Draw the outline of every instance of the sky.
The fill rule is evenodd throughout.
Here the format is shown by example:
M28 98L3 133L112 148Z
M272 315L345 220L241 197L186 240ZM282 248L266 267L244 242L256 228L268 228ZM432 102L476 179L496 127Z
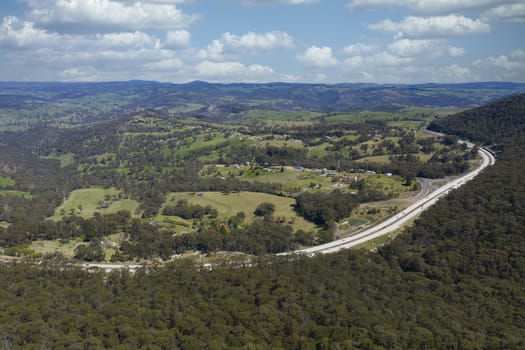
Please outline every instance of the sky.
M0 5L0 81L107 81L150 80L179 83L200 80L212 82L388 83L450 83L484 81L502 81L525 82L525 0L140 0L1 0Z

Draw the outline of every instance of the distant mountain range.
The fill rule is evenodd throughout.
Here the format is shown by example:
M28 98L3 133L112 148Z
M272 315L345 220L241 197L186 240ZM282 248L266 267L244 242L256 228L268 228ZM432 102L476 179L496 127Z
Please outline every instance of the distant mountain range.
M450 84L425 84L411 85L389 84L316 84L270 83L261 84L251 83L220 84L197 81L184 84L177 84L146 81L129 81L123 82L80 83L40 82L0 82L0 110L40 109L43 116L51 110L55 116L64 115L60 111L74 107L87 112L80 119L105 119L142 109L161 109L187 116L203 117L207 119L222 118L255 109L262 110L291 111L309 110L325 113L335 113L367 110L372 111L398 111L406 107L455 108L464 109L479 106L507 96L525 92L525 83L493 82ZM45 106L54 108L41 108Z

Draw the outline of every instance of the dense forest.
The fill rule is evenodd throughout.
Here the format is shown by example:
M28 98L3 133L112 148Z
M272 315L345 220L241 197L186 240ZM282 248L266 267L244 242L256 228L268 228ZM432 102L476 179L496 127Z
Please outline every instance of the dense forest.
M240 261L205 269L188 261L140 270L134 275L124 272L89 272L51 260L37 267L24 263L0 265L0 344L6 349L176 349L228 348L249 349L519 349L525 348L525 219L524 215L525 191L524 171L525 135L522 128L525 112L525 95L520 95L462 114L436 121L432 128L460 135L469 135L481 142L498 144L502 150L497 163L468 184L453 192L421 216L414 225L393 241L374 252L354 251L315 257L261 258L246 266ZM499 123L502 107L505 111L503 121Z

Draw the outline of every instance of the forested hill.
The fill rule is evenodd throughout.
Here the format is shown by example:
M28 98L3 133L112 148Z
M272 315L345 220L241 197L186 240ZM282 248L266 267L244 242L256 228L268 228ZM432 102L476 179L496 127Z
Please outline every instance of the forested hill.
M525 135L525 95L516 95L479 108L465 111L444 119L436 121L429 128L449 134L456 134L461 137L488 144L511 144L524 138L519 137Z
M0 344L7 349L43 348L48 349L220 349L224 348L245 349L525 349L525 200L525 171L523 133L515 131L525 117L522 95L476 110L476 118L467 118L462 114L435 123L458 134L470 135L480 125L475 137L484 142L503 142L507 145L496 164L425 212L413 227L377 252L351 251L312 258L298 258L291 261L269 258L249 267L217 267L210 271L200 271L188 262L140 272L133 276L125 273L89 273L73 267L17 265L0 265ZM501 107L509 121L498 123ZM489 127L494 121L499 129Z

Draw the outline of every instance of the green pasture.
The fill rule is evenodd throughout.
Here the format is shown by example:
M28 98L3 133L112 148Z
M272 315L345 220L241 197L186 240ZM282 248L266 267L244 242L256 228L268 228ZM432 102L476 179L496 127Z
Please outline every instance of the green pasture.
M357 123L372 120L401 121L402 120L424 120L425 118L417 111L405 111L390 113L392 112L365 111L359 111L357 112L345 113L337 114L330 116L325 117L325 121L332 122L342 122Z
M21 191L11 190L0 190L0 195L8 196L13 197L18 197L30 199L32 197L30 193Z
M222 143L228 141L228 138L224 138L224 134L220 133L216 133L214 137L210 138L205 135L207 134L201 135L194 139L189 137L188 141L192 143L187 146L181 147L174 152L179 156L183 157L187 155L192 152L213 148Z
M248 192L237 192L228 194L219 192L200 192L198 193L184 192L178 193L171 193L168 197L165 205L174 205L180 200L186 200L191 204L198 204L203 206L210 205L218 211L219 218L226 219L235 215L239 212L243 212L247 215L245 221L250 222L256 217L252 214L256 208L260 203L267 202L273 203L276 208L274 214L274 218L283 217L286 223L291 222L295 230L301 229L306 231L315 229L314 225L296 214L292 206L295 202L295 199L272 195L264 193Z
M217 166L216 169L223 177L238 177L243 180L248 181L266 183L274 183L282 185L283 192L297 190L308 190L313 182L316 186L321 185L321 189L331 189L332 181L321 173L320 171L314 171L306 169L302 170L297 170L290 167L284 167L284 171L282 173L278 168L271 171L266 171L261 168L250 169L249 167L245 167L238 169L234 167L225 167Z
M269 121L310 121L313 119L322 115L322 113L311 111L285 111L263 110L249 110L246 115L250 119L262 120Z
M50 218L53 220L60 220L62 216L61 211L66 215L74 214L85 218L89 218L93 216L96 211L102 214L111 214L123 210L128 210L133 216L140 203L130 199L122 198L122 192L115 188L104 189L102 188L87 188L73 191L62 205L55 209L55 214Z
M37 240L32 242L29 248L36 253L42 255L53 254L59 252L68 258L72 258L74 255L74 251L76 247L81 243L77 240L64 243L58 240L46 241L41 240Z
M0 188L9 187L11 187L15 185L15 181L11 178L7 176L6 177L2 176L0 176Z
M56 159L60 161L60 163L61 167L65 167L70 165L73 164L74 160L74 154L72 153L65 153L63 154L58 155L56 154L52 154L44 157L42 158L49 159Z
M305 147L302 142L292 141L294 140L272 139L263 139L259 140L248 140L250 141L254 144L260 147L266 147L270 146L282 148L286 147L291 148L303 148Z
M368 175L364 177L364 181L369 188L375 189L383 193L389 194L390 192L394 197L398 197L402 193L407 192L412 190L412 187L403 185L404 179L396 176L390 177L383 175L376 174L374 175Z

